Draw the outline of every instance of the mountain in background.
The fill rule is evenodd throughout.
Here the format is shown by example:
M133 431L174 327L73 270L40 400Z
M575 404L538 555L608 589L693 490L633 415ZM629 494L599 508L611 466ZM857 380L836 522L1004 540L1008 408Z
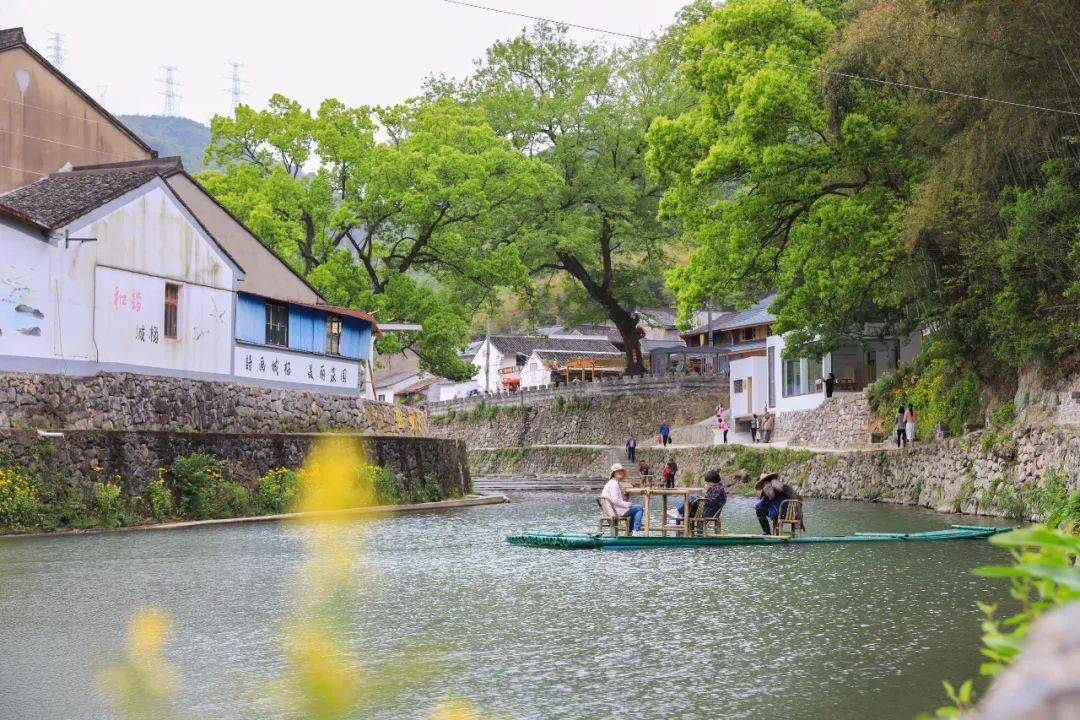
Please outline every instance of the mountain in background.
M210 141L210 127L191 119L177 116L147 115L120 115L119 119L150 146L158 151L160 157L180 155L186 171L193 173L204 168L204 152Z

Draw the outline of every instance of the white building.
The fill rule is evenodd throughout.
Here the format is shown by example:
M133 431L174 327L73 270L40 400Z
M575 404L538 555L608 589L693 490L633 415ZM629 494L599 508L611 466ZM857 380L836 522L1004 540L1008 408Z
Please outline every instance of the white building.
M372 355L373 319L358 311L259 295L250 290L266 292L192 212L167 179L170 173L183 172L177 159L86 167L58 172L0 195L0 364L0 369L84 374L113 370L317 388L349 393L371 394L367 365ZM252 248L253 264L265 273L285 265L271 254L272 262Z

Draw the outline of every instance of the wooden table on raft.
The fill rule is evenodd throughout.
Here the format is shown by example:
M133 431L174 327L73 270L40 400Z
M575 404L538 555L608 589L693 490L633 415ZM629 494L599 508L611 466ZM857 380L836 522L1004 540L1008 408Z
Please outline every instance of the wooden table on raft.
M670 530L677 536L681 533L685 538L690 536L690 524L685 516L689 514L690 496L693 491L701 492L701 488L679 487L669 488L644 486L625 489L626 496L641 495L643 499L643 521L642 528L644 535L648 536L651 531L651 501L653 496L660 496L662 503L660 524L658 530L665 538ZM682 498L684 505L683 523L678 525L669 524L668 511L668 498L672 496Z

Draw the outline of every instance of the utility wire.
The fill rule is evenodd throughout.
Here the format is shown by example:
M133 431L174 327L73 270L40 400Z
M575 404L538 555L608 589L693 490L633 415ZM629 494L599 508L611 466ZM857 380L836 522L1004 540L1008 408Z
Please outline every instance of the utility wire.
M827 70L775 60L759 59L755 62L808 72L817 73L910 90L920 91L953 97L1080 117L1080 112L1031 104L1004 99L987 97L968 93L945 90L885 79L868 77L841 71ZM547 22L574 28L620 37L654 43L654 38L648 38L636 35L539 16L457 0L442 0L448 4L462 6L536 21ZM720 50L713 50L718 54L743 59L741 55Z

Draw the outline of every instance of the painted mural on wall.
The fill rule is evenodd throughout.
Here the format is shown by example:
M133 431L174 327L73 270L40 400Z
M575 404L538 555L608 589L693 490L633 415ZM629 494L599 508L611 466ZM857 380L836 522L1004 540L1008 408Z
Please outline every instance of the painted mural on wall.
M235 376L308 385L346 389L359 387L362 379L361 363L331 359L323 356L277 351L261 347L239 345L234 348L234 372Z
M95 338L99 361L181 369L197 372L228 374L232 332L231 295L225 291L112 268L98 267L96 271ZM166 288L170 285L175 288L175 322L167 318Z
M0 345L5 353L39 356L48 355L52 353L51 330L53 319L53 309L48 296L48 268L46 262L39 268L34 265L23 264L18 267L11 263L0 266Z

